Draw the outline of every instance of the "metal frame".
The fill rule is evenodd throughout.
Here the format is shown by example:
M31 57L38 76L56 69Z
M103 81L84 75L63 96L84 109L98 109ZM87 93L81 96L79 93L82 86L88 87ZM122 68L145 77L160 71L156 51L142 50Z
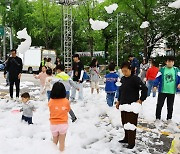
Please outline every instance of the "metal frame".
M73 41L72 26L72 6L67 5L63 5L63 9L64 25L64 65L66 69L70 69L72 66L72 47Z
M59 4L66 5L73 5L77 4L77 0L55 0L57 4L58 1Z
M64 30L64 65L66 70L69 70L72 66L72 50L73 38L72 23L73 25L72 14L72 5L80 5L80 4L85 2L88 0L82 0L80 3L79 0L49 0L52 2L63 5L63 14Z
M55 3L63 5L63 18L64 28L63 26L64 30L64 65L66 70L69 70L72 66L72 46L73 42L72 25L72 5L73 5L77 4L77 0L53 0L54 3L55 1Z

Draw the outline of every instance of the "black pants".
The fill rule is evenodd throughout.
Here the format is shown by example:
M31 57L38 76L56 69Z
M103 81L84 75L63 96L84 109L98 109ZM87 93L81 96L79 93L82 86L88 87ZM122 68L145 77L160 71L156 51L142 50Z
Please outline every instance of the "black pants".
M13 98L13 87L15 82L16 90L16 97L19 97L20 87L20 79L17 78L19 77L16 77L10 76L9 80L10 86L10 97Z
M136 126L137 126L138 114L136 114L132 112L121 111L123 112L121 112L121 116L123 127L125 123L126 125L128 122L135 125ZM136 130L132 131L133 130L123 130L125 131L125 135L124 140L128 142L129 145L135 145L136 134Z
M158 98L156 112L156 119L161 119L161 114L162 108L164 104L166 97L167 99L167 109L168 113L167 116L167 120L170 119L172 119L173 108L174 102L175 94L169 94L163 93L159 93Z
M27 122L29 123L27 124L33 124L32 121L32 117L27 117L23 115L22 114L22 119L20 120Z

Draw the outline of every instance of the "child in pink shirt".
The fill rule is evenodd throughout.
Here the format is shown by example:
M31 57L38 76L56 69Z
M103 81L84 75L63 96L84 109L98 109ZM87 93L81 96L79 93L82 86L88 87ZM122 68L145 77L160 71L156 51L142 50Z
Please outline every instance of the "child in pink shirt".
M40 80L40 100L44 100L46 97L45 93L43 89L45 84L46 77L48 76L46 73L46 68L47 70L46 66L43 66L42 69L42 73L41 71L38 75L34 75L35 78Z

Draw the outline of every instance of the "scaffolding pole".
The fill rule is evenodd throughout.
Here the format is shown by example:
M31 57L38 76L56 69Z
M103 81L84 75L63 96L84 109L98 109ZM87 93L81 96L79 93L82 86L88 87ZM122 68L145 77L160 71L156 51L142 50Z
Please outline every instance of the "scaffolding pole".
M73 41L72 26L72 6L68 5L63 5L63 9L64 25L64 63L66 70L69 70L72 66L72 47Z

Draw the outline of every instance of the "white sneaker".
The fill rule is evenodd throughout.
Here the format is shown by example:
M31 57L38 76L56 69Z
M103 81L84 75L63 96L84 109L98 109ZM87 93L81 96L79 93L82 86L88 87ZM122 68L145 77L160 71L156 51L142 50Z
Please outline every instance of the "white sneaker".
M167 125L171 125L174 124L172 120L170 119L167 120Z
M70 102L76 102L76 101L73 97L72 99L71 97Z
M158 127L162 126L162 121L160 119L156 119L155 122L155 126Z
M13 97L12 99L11 97L6 100L8 101L13 101Z
M15 100L16 102L20 102L20 100L17 96Z

